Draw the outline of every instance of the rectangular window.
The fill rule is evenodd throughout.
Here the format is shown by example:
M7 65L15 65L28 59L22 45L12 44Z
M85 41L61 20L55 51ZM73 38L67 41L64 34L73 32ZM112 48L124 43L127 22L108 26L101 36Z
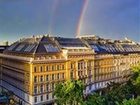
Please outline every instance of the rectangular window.
M52 83L52 90L54 90L54 83Z
M57 79L59 79L59 72L57 75Z
M34 68L34 72L37 72L37 70L35 66Z
M62 77L64 80L64 73L62 73Z
M40 77L40 82L43 82L43 76Z
M49 89L49 84L46 84L46 90L48 93Z
M54 94L52 92L52 99L54 99Z
M80 74L80 71L78 71L78 76L82 76Z
M52 74L52 80L54 80L54 74Z
M52 65L52 71L55 70L54 65Z
M73 72L71 70L70 76L72 80L73 78Z
M40 92L43 93L43 85L41 85L40 88Z
M46 100L49 100L49 94L46 95Z
M37 101L37 97L34 97L34 101L36 104Z
M59 70L59 65L57 65L57 70Z
M81 71L81 76L83 76L83 71Z
M83 69L83 62L81 62L81 69Z
M36 84L37 80L37 76L34 77L34 81Z
M46 84L46 90L48 93L49 89L49 84Z
M40 98L41 100L42 102L43 100L43 96L42 94Z
M40 72L44 71L43 70L42 65L40 68Z
M71 62L71 70L73 68L73 64Z
M49 71L49 66L46 66L46 71Z
M37 94L37 86L34 86L34 93Z
M63 64L62 67L63 71L65 68Z
M49 79L49 75L46 75L46 81L50 80Z
M80 69L80 63L78 63L78 69Z
M62 65L60 65L59 68L59 70L62 70Z

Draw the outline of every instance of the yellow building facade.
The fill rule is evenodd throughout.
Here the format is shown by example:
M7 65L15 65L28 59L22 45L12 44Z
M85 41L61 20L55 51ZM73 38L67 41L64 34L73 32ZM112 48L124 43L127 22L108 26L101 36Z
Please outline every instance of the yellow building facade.
M93 60L94 58L93 51L79 39L71 38L57 38L44 36L36 38L38 37L29 38L22 40L18 41L12 45L2 54L0 54L1 64L1 86L5 89L11 91L13 91L15 95L17 100L20 104L27 105L34 105L49 104L53 102L55 98L53 94L54 88L57 83L72 79L79 79L83 81L87 86L87 88L84 92L89 92L88 85L91 85L93 82L93 72L94 74L93 68L92 70L94 64Z
M119 82L119 83L127 81L130 78L128 78L131 74L132 73L131 70L132 67L138 65L140 62L140 45L132 41L127 39L123 40L122 41L118 40L113 41L108 39L104 39L99 37L94 36L90 37L89 36L85 36L80 38L83 40L84 40L90 45L94 52L94 79L95 77L94 84L94 88L95 90L99 90L106 87L107 85L107 83L114 82Z
M0 86L6 90L14 92L16 100L19 104L26 105L48 105L54 101L56 97L54 97L53 92L57 83L72 79L78 79L82 81L86 86L84 93L88 94L99 89L106 87L106 84L112 81L117 82L123 82L127 80L126 76L131 74L130 69L131 66L136 65L140 62L140 46L137 44L127 40L120 42L111 42L105 39L102 39L98 37L93 36L89 36L76 38L67 38L57 37L44 36L40 37L35 37L22 39L12 44L9 48L5 50L3 54L0 54Z

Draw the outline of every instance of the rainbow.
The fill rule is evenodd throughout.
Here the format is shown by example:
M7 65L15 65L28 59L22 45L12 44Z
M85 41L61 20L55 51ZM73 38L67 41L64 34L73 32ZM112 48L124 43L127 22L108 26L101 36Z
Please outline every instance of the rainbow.
M84 3L83 3L80 15L77 27L76 32L76 37L80 36L80 34L83 22L83 19L86 12L89 0L84 0Z

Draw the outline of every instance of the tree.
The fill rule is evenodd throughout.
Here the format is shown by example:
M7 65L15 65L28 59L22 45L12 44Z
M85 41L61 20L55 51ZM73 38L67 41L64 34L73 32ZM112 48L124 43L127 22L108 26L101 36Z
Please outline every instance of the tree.
M140 65L132 68L133 73L132 76L128 77L131 78L125 83L119 84L121 83L115 83L113 82L109 83L107 88L103 90L102 91L103 94L101 96L99 93L95 93L88 96L86 98L85 103L84 101L83 94L84 86L81 81L76 80L70 81L66 81L68 82L58 84L55 89L55 95L57 98L56 102L57 102L58 105L140 105Z
M140 97L135 98L137 99L132 98L128 100L124 99L122 102L122 103L119 104L118 102L118 105L140 105Z
M133 83L134 86L135 84L136 90L137 95L140 95L140 63L139 65L132 68L133 72L133 74L131 78L131 80Z
M71 80L69 81L64 82L66 83L61 83L57 84L55 89L54 94L55 95L57 99L56 98L56 103L59 105L73 105L84 104L83 101L83 94L84 86L82 82L77 80Z
M86 103L86 105L106 105L105 102L105 98L96 93L95 93L91 95L87 98Z

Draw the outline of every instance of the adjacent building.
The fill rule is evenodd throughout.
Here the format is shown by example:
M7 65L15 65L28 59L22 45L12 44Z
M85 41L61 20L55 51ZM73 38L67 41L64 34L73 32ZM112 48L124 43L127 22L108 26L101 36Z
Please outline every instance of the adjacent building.
M0 53L4 53L2 52L9 46L1 45L0 45Z
M131 75L131 68L134 66L138 65L140 62L140 45L126 38L124 39L126 40L115 40L113 41L109 39L104 39L99 37L93 36L92 37L88 36L84 36L79 38L86 41L92 49L94 52L94 84L92 88L92 90L97 90L106 87L108 82L124 82L128 80L129 75Z
M8 41L4 42L0 42L0 53L3 53L4 50L9 47L9 45Z
M34 37L22 39L14 43L8 48L4 52L3 54L0 54L0 80L1 78L0 84L5 90L13 91L18 102L23 105L47 105L53 102L55 98L53 94L53 91L57 83L72 79L81 79L86 86L84 93L87 94L99 89L106 87L106 84L111 81L118 82L123 82L127 80L127 76L131 75L130 67L136 65L140 62L140 45L130 40L126 39L123 41L114 41L106 39L101 38L96 36L84 36L76 38L50 37L52 36L44 36L40 37Z

